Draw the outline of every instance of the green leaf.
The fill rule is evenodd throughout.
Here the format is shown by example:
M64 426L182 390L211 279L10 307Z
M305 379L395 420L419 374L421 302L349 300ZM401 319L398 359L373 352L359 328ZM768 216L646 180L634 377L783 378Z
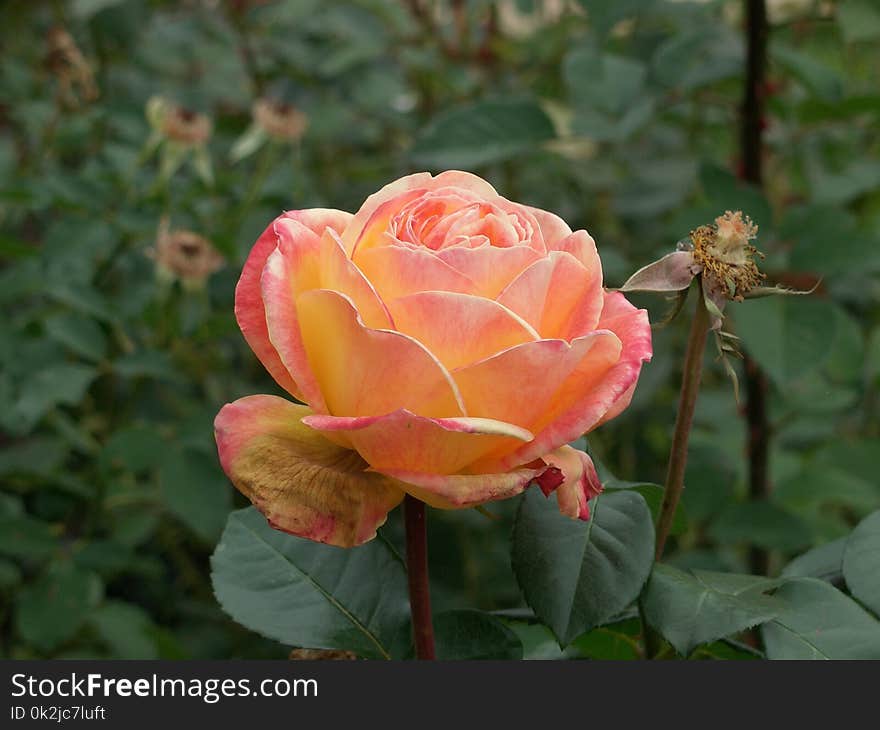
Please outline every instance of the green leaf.
M560 513L555 499L546 499L538 489L531 489L523 496L514 524L512 554L513 569L528 604L540 619L550 627L563 647L581 634L603 623L629 605L638 595L651 570L654 546L654 530L650 511L643 497L634 491L619 489L605 491L591 502L591 517L585 522L573 520Z
M434 626L437 658L441 660L478 660L483 659L516 660L523 658L523 646L516 633L506 626L501 620L490 614L474 610L454 610L438 614L434 619Z
M130 504L113 505L111 523L111 538L124 545L134 547L149 540L157 528L161 514L159 509L151 503L144 500ZM109 497L106 503L110 503Z
M876 94L854 94L840 100L831 102L812 97L806 97L796 107L800 121L809 124L819 121L834 120L846 120L862 116L880 114L880 97Z
M771 45L772 58L818 97L827 101L837 100L841 98L843 87L843 79L836 70L811 56L779 43L775 43Z
M812 577L831 582L839 580L842 576L842 564L847 538L839 538L811 549L791 561L782 571L782 577Z
M849 163L839 171L832 171L821 168L811 171L812 197L818 204L843 205L867 193L875 191L880 183L880 164L870 159L856 159ZM848 242L838 242L838 246L844 248L850 246Z
M85 20L105 9L121 4L122 0L74 0L71 4L71 10L74 15L79 18Z
M571 649L564 650L560 649L558 641L550 629L540 623L502 618L506 626L516 634L522 646L523 659L530 660L556 660L568 658Z
M662 507L664 488L660 485L649 483L637 483L618 486L605 483L606 489L625 489L635 491L642 495L651 512L652 522L656 524ZM688 519L684 505L680 503L676 510L669 534L673 536L680 536L688 530Z
M269 140L268 135L260 125L253 123L233 145L229 153L229 158L232 163L236 163L252 155Z
M640 97L646 77L646 68L643 64L631 58L609 54L601 54L594 45L582 45L569 52L565 59L563 71L572 105L576 108L596 109L609 115L618 116L626 112Z
M102 469L106 470L112 467L120 468L133 473L145 472L161 464L169 447L167 443L159 434L157 425L132 424L114 432L106 442L100 456L100 462Z
M0 554L25 559L41 559L49 556L55 551L58 545L56 538L49 524L24 515L0 517Z
M860 479L870 485L875 485L877 476L877 455L880 451L880 438L872 437L866 435L859 438L842 438L823 444L821 448L816 454L816 470L820 472L829 469L837 469L842 470L853 477Z
M880 258L876 237L858 229L855 217L848 211L838 206L824 205L810 205L793 208L786 213L779 227L780 237L791 245L790 264L793 269L830 275L846 275L855 267L871 269L880 268Z
M214 542L222 531L232 505L232 492L215 456L189 450L173 449L167 452L160 470L159 479L163 498L170 511L189 527L206 542Z
M0 475L21 474L35 474L45 476L59 468L68 454L68 450L62 439L42 435L19 440L0 450Z
M26 424L33 425L53 407L60 404L75 405L81 401L89 387L98 374L96 369L90 366L71 364L57 364L51 365L27 378L23 384L14 407L18 415Z
M875 2L867 0L849 0L838 4L835 9L835 16L844 38L847 43L870 40L880 37L880 9Z
M136 605L120 601L107 601L89 615L89 623L101 639L111 650L117 659L159 659L157 643L153 635L155 627L148 613Z
M448 111L437 116L418 136L412 150L412 156L419 163L438 169L474 167L508 159L533 150L538 145L553 138L555 133L551 120L534 101L494 100L480 102Z
M847 462L841 462L841 465L828 466L809 463L800 471L791 477L779 481L773 495L774 500L796 512L811 508L819 509L824 506L839 505L854 511L859 515L865 515L880 503L880 491L871 483L843 469Z
M843 555L843 574L850 592L858 600L880 617L880 509L861 521L849 537Z
M211 561L214 590L220 604L236 621L257 632L288 645L297 647L350 650L364 657L389 658L402 653L395 644L401 625L408 621L407 578L401 560L381 537L357 548L343 549L317 543L273 530L257 510L252 507L232 513Z
M181 379L180 375L175 369L169 353L152 350L144 350L122 356L113 362L112 366L115 373L122 377L145 377L177 382Z
M691 658L696 659L721 660L756 660L764 658L762 654L758 651L741 643L728 640L719 640L698 648L694 652Z
M741 72L743 60L742 43L724 24L714 27L702 25L691 30L672 35L659 45L652 59L652 71L657 80L664 85L691 91L722 79L736 76Z
M809 529L797 516L772 502L761 500L732 505L723 511L710 527L710 535L717 541L727 545L745 543L759 546L768 549L777 549L785 551L795 551L808 546L812 538Z
M127 546L115 540L92 539L83 543L74 555L74 561L81 567L95 572L105 578L114 577L125 570L135 567L139 561L133 550Z
M784 389L789 381L815 370L822 366L829 356L831 343L834 337L836 322L833 306L827 302L805 297L771 297L762 299L749 300L731 308L736 324L736 333L742 340L749 353L767 372L777 385Z
M784 608L775 619L762 627L762 635L768 659L880 659L880 622L855 602L826 582L811 578L797 578L787 582L776 591L775 598L783 602Z
M607 33L619 21L645 12L657 0L579 0L580 4L587 12L591 27L595 28L601 34Z
M35 246L4 234L0 234L0 258L4 259L8 261L12 259L23 258L34 256L39 253L39 248Z
M116 317L111 306L103 295L88 285L69 282L55 284L45 292L55 300L67 305L76 311L93 316L101 321L113 323Z
M594 660L632 660L641 658L641 651L637 637L640 632L640 627L638 619L630 619L625 621L596 628L576 639L571 646L583 656Z
M107 342L103 330L93 319L70 313L57 315L45 320L44 325L48 336L58 342L66 346L75 353L93 361L100 361L105 357L107 350Z
M72 562L54 562L42 577L19 593L16 602L16 627L21 637L44 652L52 651L75 634L101 599L102 585L98 577L77 567Z
M20 569L15 563L4 558L0 558L0 590L5 590L14 587L20 583L22 577Z
M784 608L780 601L766 594L775 586L774 582L762 577L702 571L685 572L664 564L656 564L643 597L646 620L682 655L687 656L698 646L732 635L774 618Z

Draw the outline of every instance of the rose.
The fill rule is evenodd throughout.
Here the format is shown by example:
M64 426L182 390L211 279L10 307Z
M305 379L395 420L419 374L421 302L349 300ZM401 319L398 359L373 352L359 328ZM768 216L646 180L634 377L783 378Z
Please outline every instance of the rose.
M547 494L555 490L561 512L586 520L588 500L602 489L591 459L566 444L620 413L630 402L643 361L651 357L651 337L646 311L634 308L621 293L603 290L601 266L593 239L583 230L574 232L556 215L505 200L484 179L452 170L433 177L425 172L402 178L369 197L355 215L323 208L281 214L263 233L249 254L236 290L236 318L249 345L280 386L309 407L267 394L246 397L225 406L214 421L220 460L230 479L279 530L347 547L368 541L406 492L438 508L466 507L514 496L535 480Z

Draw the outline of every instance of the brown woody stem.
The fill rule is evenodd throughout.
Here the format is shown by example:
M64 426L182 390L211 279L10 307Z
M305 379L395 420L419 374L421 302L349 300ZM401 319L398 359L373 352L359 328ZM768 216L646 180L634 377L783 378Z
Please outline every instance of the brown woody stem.
M703 297L702 288L698 279L696 288L697 302L686 349L678 410L670 453L663 501L657 525L655 557L658 561L662 556L684 485L684 478L687 460L689 437L702 374L703 356L709 328L709 317Z
M426 508L423 502L407 494L404 504L406 540L406 555L410 601L416 658L426 660L435 659L435 647L430 598L430 594L427 553Z
M746 15L746 39L747 43L746 76L741 111L741 139L742 177L748 182L759 187L763 185L763 138L767 57L768 26L765 0L744 0ZM758 364L744 351L745 399L745 413L748 429L749 493L751 500L765 499L769 493L768 462L770 431L767 404L768 385L766 376ZM769 563L767 551L757 546L751 546L749 558L751 573L762 575L768 573Z

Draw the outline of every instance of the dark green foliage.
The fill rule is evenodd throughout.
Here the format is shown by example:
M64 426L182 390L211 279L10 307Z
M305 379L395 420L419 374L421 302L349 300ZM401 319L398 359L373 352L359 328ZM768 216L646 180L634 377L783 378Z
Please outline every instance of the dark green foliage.
M369 657L410 653L400 517L392 513L380 539L347 554L270 531L221 473L212 440L212 419L221 405L245 394L279 392L238 334L231 303L239 271L252 242L280 210L322 206L354 211L367 195L405 172L460 167L483 175L506 197L553 211L596 238L608 287L615 285L725 210L741 208L757 222L768 282L816 290L810 297L770 298L728 306L732 328L769 377L771 495L760 503L747 500L746 427L722 368L708 355L693 431L684 500L663 565L652 568L652 516L659 508L687 328L685 317L654 333L654 354L628 411L590 435L590 452L620 477L593 505L592 523L568 522L535 489L488 512L429 512L430 556L439 653L446 658L637 658L646 646L635 600L646 584L642 611L667 643L660 653L704 659L877 656L880 414L880 103L877 86L880 14L869 0L817 3L771 12L765 122L765 185L763 191L739 181L738 129L744 57L740 3L585 0L556 15L539 2L465 2L457 25L447 0L437 15L411 13L412 3L372 0L185 3L168 0L61 0L0 3L0 312L0 655L14 657L283 658L291 646L346 648ZM173 280L158 270L154 252L162 223L207 237L224 258L224 266L202 281ZM213 120L213 133L201 150L155 144L144 107L157 94ZM309 127L296 143L251 136L251 104L261 95L291 103L308 116ZM768 552L771 578L746 576L755 547ZM49 41L51 28L64 28L85 61ZM659 321L669 306L660 297L631 297ZM330 580L349 564L357 567L357 588Z

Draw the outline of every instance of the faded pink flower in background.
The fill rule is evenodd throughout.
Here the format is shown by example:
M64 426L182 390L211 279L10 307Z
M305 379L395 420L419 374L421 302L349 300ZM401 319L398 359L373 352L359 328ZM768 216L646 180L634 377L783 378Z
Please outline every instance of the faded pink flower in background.
M482 178L452 170L434 177L424 172L399 179L368 198L356 214L326 209L290 211L275 219L253 246L236 290L236 316L247 342L278 384L306 406L271 395L248 396L225 406L214 421L220 460L231 480L278 529L332 545L353 546L370 539L406 492L437 508L464 508L514 496L535 480L547 495L555 491L561 512L586 520L588 500L602 489L590 456L566 444L619 414L630 402L643 362L651 358L651 335L646 311L634 308L620 292L605 292L596 244L586 231L573 231L554 214L505 200Z

